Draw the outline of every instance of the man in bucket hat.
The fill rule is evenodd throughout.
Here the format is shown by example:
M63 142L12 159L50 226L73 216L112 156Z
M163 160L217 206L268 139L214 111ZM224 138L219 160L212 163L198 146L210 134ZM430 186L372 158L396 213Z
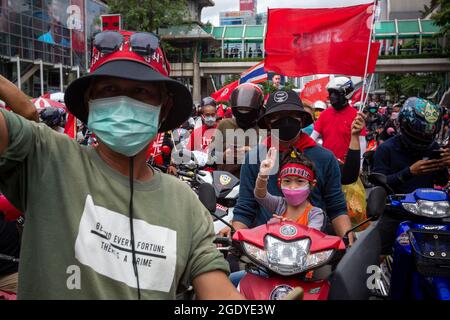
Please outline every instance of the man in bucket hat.
M227 279L228 267L221 254L213 245L214 234L210 215L187 186L175 178L161 173L146 164L146 153L149 143L157 133L176 128L186 120L191 112L192 100L190 93L184 86L168 77L169 67L156 36L148 33L116 32L108 31L95 36L92 66L90 74L71 83L66 92L65 101L70 112L87 124L100 141L97 148L81 146L66 136L54 133L50 128L30 122L12 113L0 110L0 188L15 206L25 213L27 221L23 236L18 297L28 299L174 299L177 293L190 285L194 287L198 299L211 299L242 298Z
M268 129L272 131L271 136L261 145L249 152L246 157L245 163L241 168L241 181L238 201L234 210L233 226L237 229L247 228L266 223L272 217L272 213L259 206L254 195L255 184L258 174L261 161L265 158L266 154L262 151L278 144L280 153L285 155L293 150L300 152L314 163L317 179L317 185L311 193L311 200L314 205L324 210L332 224L335 233L339 236L344 236L345 232L351 228L351 223L347 213L347 209L344 194L342 193L340 173L338 163L331 152L317 145L302 129L312 123L312 115L304 110L302 103L297 94L293 90L287 91L280 90L270 95L267 104L265 113L258 120L258 126L263 129ZM270 177L260 177L268 182L267 189L271 194L282 196L281 191L278 187L277 176L274 172ZM253 164L251 160L257 160Z

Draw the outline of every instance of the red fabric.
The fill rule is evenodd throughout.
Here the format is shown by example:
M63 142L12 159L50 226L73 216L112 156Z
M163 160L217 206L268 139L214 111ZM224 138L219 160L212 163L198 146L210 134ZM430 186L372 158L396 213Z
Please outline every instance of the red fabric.
M163 131L162 133L158 133L158 135L151 141L146 155L147 161L151 158L153 158L154 163L158 165L162 165L164 164L162 154L161 148L163 143L165 133Z
M77 134L77 121L73 114L69 113L68 114L68 115L66 123L64 130L64 133L68 135L70 138L75 139Z
M323 141L323 147L333 152L337 159L344 160L348 150L351 138L351 125L357 114L357 110L356 110L350 106L346 106L343 110L337 111L332 107L328 108L322 112L318 120L314 125L314 130L321 134ZM360 136L366 136L366 130L364 127Z
M190 140L186 147L186 149L193 151L200 151L207 152L207 150L211 142L216 130L217 124L213 127L207 127L206 125L202 125L202 126L195 129L190 136Z
M14 221L18 219L22 214L22 212L21 212L17 209L8 201L4 195L0 195L0 211L4 213L5 219L7 221Z
M328 100L328 92L326 88L329 81L329 77L326 77L314 80L307 83L301 93L300 97L303 102L307 102L311 105L315 102L319 100L324 101Z
M373 3L339 8L303 9L269 9L267 31L265 43L266 58L264 69L294 77L316 74L341 74L359 76L363 76L364 74L373 9ZM373 73L376 61L371 60L368 73Z
M316 142L305 133L302 132L299 136L299 137L293 146L297 148L300 152L304 152L305 149L313 147L317 145ZM271 137L269 136L266 140L261 143L263 144L270 148L272 146ZM288 150L288 148L285 148L281 146L279 146L279 151L284 152Z
M282 167L280 171L279 177L281 179L287 176L296 176L307 180L311 182L314 181L314 175L313 171L309 168L303 165L296 163L288 163Z
M231 118L232 116L232 112L231 107L228 107L226 111L224 111L223 104L220 104L217 110L217 117L220 118Z
M53 107L62 109L67 110L67 109L64 104L61 103L50 99L51 98L44 98L44 96L41 97L32 99L31 101L37 109L40 109L49 107Z
M239 85L239 81L237 80L223 87L219 90L211 94L211 97L218 102L229 101L232 91Z

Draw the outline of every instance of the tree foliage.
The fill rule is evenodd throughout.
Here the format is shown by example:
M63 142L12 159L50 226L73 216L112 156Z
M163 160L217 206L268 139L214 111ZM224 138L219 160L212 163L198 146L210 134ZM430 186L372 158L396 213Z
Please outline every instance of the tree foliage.
M441 27L441 33L444 34L449 35L450 33L450 0L438 0L438 4L440 5L440 8L438 12L431 17L434 21L436 25Z
M117 13L121 14L124 21L124 28L128 30L139 31L146 31L155 32L160 27L179 25L189 20L189 13L187 5L187 0L110 0L108 3L111 13Z
M408 97L415 96L425 98L433 93L437 90L443 88L438 88L440 84L444 83L444 74L440 73L411 73L409 74L388 74L384 75L384 79L382 79L385 85L386 92L390 95L393 101L398 101L401 95L404 95Z

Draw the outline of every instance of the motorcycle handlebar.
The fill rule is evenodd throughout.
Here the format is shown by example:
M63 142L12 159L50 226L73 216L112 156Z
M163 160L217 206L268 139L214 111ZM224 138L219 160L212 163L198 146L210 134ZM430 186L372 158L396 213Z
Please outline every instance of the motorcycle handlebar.
M226 237L216 237L216 238L213 242L216 244L220 244L228 246L231 245L232 241L230 238Z

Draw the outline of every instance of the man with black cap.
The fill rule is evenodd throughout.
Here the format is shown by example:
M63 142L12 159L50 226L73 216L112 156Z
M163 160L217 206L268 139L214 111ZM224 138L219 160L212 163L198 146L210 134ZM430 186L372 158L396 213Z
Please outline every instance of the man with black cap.
M265 114L258 119L258 126L263 129L271 129L272 135L261 145L251 151L247 154L245 163L241 169L241 180L239 197L234 211L233 226L237 229L248 228L263 224L272 218L272 213L259 206L254 196L255 181L258 175L260 163L266 156L263 151L278 144L280 153L289 152L294 148L301 152L314 163L317 176L317 186L312 192L311 197L313 205L322 208L326 213L334 228L335 234L342 236L352 227L347 212L346 202L341 187L341 178L338 163L331 152L317 145L307 134L303 133L301 129L312 123L312 116L305 111L297 94L292 91L278 91L270 95L268 100ZM275 195L282 196L277 183L277 176L275 172L268 180L268 192ZM252 159L256 159L256 163L249 163Z
M93 59L90 74L72 82L67 89L65 99L68 109L94 132L99 140L97 148L81 146L64 135L57 134L45 125L38 125L10 112L0 110L0 188L15 207L26 213L27 224L23 236L18 297L28 299L174 299L177 293L192 284L198 299L242 298L227 279L228 266L213 244L214 234L211 216L188 187L175 178L161 173L146 164L146 153L149 143L157 133L176 128L188 118L192 105L192 97L184 86L168 77L169 68L157 37L150 33L108 32L99 33L94 40Z

